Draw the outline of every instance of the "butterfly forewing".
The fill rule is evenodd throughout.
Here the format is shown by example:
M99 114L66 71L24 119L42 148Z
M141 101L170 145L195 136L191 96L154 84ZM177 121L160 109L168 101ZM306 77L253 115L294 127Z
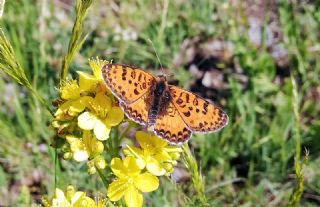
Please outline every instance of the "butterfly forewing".
M155 78L150 74L140 69L127 66L123 65L109 64L105 64L102 69L102 75L104 79L107 86L120 101L127 103L125 104L130 104L136 101L147 93L152 85L155 81Z
M172 103L171 103L167 106L166 110L159 114L156 120L154 131L158 136L170 142L171 143L178 144L183 142L189 139L192 133L187 127L179 113Z
M182 118L184 122L192 131L199 132L209 132L216 131L224 127L228 123L228 118L227 114L218 107L213 104L190 92L184 90L175 86L169 85L169 90L172 98L172 102Z
M142 125L149 125L148 128L152 128L157 135L173 144L178 144L184 142L189 139L193 132L210 132L218 130L222 128L228 123L228 115L218 107L211 103L192 93L171 85L167 85L166 81L161 75L157 79L150 74L140 69L123 65L107 64L102 68L103 77L107 86L119 100L121 107L130 119ZM148 119L149 111L154 112L155 123ZM155 95L160 91L160 95ZM167 96L168 92L171 95Z

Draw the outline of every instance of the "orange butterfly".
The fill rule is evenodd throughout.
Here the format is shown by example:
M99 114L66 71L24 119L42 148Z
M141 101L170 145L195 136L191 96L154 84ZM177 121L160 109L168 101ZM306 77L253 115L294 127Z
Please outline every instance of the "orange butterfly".
M161 76L155 77L141 69L123 65L111 64L105 64L102 69L102 75L107 86L118 99L121 107L124 111L128 118L153 130L155 134L173 144L179 144L189 139L193 132L214 132L224 127L228 122L228 118L227 114L215 105L192 93L172 85L168 84L165 76Z

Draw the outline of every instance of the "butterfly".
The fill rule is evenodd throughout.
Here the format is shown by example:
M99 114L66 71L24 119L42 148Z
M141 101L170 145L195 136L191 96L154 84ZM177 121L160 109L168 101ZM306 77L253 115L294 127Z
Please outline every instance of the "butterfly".
M214 132L224 127L228 122L228 117L226 113L217 106L213 104L193 93L172 85L169 85L166 79L166 76L162 75L156 77L145 71L139 68L130 66L114 64L107 64L102 67L102 75L106 85L119 101L119 105L123 110L128 118L142 125L147 126L149 130L153 130L156 135L172 144L180 144L188 140L191 136L193 132Z

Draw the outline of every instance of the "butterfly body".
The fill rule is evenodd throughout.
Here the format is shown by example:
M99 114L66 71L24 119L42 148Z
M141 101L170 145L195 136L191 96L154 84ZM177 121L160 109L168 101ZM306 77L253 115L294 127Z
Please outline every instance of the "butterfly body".
M179 144L184 142L189 139L193 132L211 132L219 130L227 124L228 120L228 116L220 108L213 104L192 93L168 84L165 76L161 76L155 77L141 69L123 65L109 64L105 64L102 69L103 77L107 86L118 99L121 107L130 119L140 124L148 127L148 129L153 130L157 135L173 144Z
M149 102L150 109L148 111L148 120L147 125L148 129L152 129L152 128L156 123L156 121L157 117L162 115L170 102L171 98L170 92L168 90L168 85L166 81L165 77L161 76L156 78L156 80L148 93L148 96L151 100Z

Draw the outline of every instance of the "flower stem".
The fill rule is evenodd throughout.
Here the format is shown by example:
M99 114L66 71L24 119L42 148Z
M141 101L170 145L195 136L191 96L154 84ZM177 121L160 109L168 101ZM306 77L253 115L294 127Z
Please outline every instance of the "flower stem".
M87 14L87 10L90 6L92 4L92 0L77 0L76 3L76 17L72 32L71 38L68 46L68 50L66 54L63 59L62 65L62 69L60 73L60 84L62 84L66 79L69 67L72 60L76 52L80 49L86 38L86 36L83 37L83 23L85 18Z
M101 179L106 189L107 187L108 189L108 184L109 186L107 178L104 176L100 169L96 168L97 171L99 176Z
M199 203L200 206L206 206L207 204L207 199L205 195L205 190L203 178L200 171L197 163L195 159L190 150L188 143L186 143L182 146L183 152L183 161L185 165L191 174L192 181L193 187L195 191L195 203Z
M130 122L129 122L127 127L126 128L121 134L119 138L119 140L120 142L132 127L133 127L134 123Z
M308 158L308 153L306 153L306 156L301 165L301 142L300 131L300 127L299 123L300 119L298 108L299 104L299 99L297 90L297 86L293 76L291 76L292 88L292 106L294 114L294 123L293 134L295 139L296 145L295 156L294 165L296 177L295 178L295 186L290 198L290 200L288 204L288 206L293 207L299 206L299 202L304 188L304 178L302 173L303 165L307 163L306 162Z

